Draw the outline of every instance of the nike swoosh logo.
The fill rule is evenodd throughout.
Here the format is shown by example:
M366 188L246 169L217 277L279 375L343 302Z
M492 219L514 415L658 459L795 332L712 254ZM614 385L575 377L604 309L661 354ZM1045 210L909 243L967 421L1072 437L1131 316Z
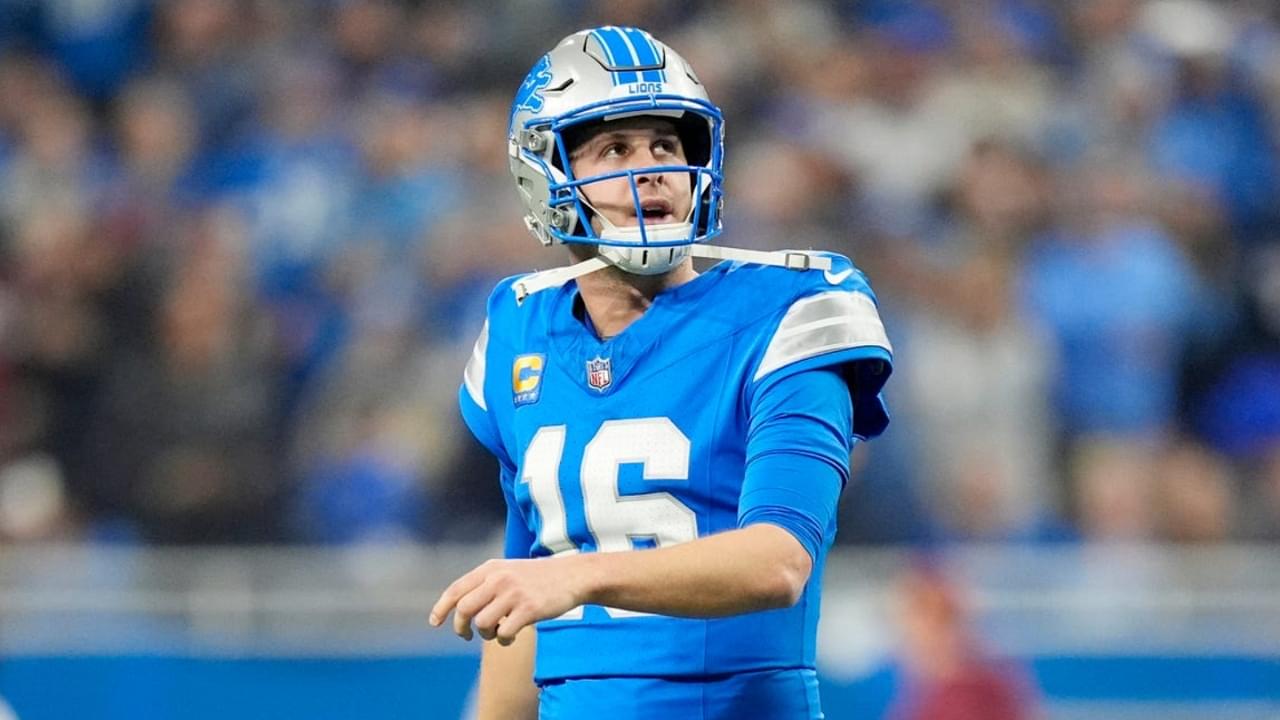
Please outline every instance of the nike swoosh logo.
M824 271L824 276L828 283L835 285L839 285L852 274L853 270L852 268L846 268L845 270L834 274L829 270Z

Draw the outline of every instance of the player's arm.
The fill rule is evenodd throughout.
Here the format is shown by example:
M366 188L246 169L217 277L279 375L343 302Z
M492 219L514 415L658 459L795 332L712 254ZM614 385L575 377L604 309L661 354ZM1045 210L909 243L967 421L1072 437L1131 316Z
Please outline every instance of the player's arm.
M579 556L583 602L636 611L688 617L717 617L792 606L800 599L814 563L800 542L788 531L775 525L760 523L667 548L631 553L595 553Z
M485 643L483 648L476 703L476 720L536 720L538 713L538 690L533 681L534 656L536 645L536 632L531 627L527 632L519 633L512 644Z
M491 560L460 578L446 590L431 612L431 622L437 626L454 610L453 630L469 640L473 624L483 637L509 642L522 627L587 603L645 612L694 617L714 617L789 606L800 598L832 522L836 501L846 476L851 408L845 382L833 371L808 372L776 384L770 394L780 410L760 414L769 421L753 424L752 434L764 439L754 444L764 448L748 465L737 529L671 547L624 553L594 553L529 560ZM810 445L810 451L777 451L776 445Z
M483 638L510 644L522 628L587 603L645 612L692 617L714 617L789 606L801 595L813 564L800 542L782 528L762 523L666 548L620 553L594 553L527 560L490 560L453 582L431 610L430 624L440 626L450 612L454 612L453 629L460 637L471 639L474 627Z
M536 720L538 708L538 690L533 680L536 631L531 627L508 646L487 642L483 650L477 693L477 720ZM534 541L534 536L518 509L511 491L515 470L502 461L501 485L506 498L507 512L504 540L504 555L509 558L526 558Z

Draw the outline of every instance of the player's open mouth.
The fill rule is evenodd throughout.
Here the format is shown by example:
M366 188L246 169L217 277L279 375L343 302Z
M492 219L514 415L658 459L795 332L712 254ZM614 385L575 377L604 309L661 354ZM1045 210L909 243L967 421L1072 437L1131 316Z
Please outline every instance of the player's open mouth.
M670 202L662 199L649 199L641 202L641 209L643 218L646 225L651 224L661 224L673 222L676 220L672 212L673 209Z

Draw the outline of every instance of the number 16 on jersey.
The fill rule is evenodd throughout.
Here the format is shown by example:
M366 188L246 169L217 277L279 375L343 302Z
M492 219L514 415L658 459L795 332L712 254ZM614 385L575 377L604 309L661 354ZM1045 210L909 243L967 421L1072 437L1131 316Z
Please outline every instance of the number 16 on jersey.
M649 538L659 548L697 539L697 516L691 508L666 491L620 496L618 478L621 464L641 464L644 480L688 481L690 462L690 441L668 417L604 421L584 450L580 473L583 518L599 552L631 551L635 540ZM537 540L553 554L574 553L581 549L570 539L567 507L560 486L561 463L567 432L566 424L540 427L526 450L521 481L528 484L530 497L542 521ZM644 614L607 608L612 617L636 616ZM581 619L582 608L576 608L558 619Z

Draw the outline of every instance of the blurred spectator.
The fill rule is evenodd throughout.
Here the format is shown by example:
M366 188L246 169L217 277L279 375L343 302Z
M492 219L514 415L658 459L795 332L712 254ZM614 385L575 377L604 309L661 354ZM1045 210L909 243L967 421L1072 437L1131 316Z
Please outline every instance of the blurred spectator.
M120 249L95 237L93 211L108 184L110 165L106 155L95 148L93 119L85 103L64 86L48 67L22 58L5 67L3 86L28 102L24 112L5 118L15 144L0 173L3 190L0 211L4 245L0 257L0 293L9 299L3 331L6 348L3 363L10 368L5 397L11 425L0 434L0 463L9 452L17 467L41 472L16 471L10 478L19 487L37 487L25 480L41 478L39 486L68 499L68 509L82 496L84 476L78 471L88 432L87 408L94 406L113 344L108 300L122 277Z
M273 451L276 406L261 319L254 317L247 303L243 230L233 212L211 212L199 216L162 297L153 332L154 345L120 355L112 365L94 415L88 467L92 467L94 509L105 520L132 520L140 539L156 542L264 542L279 538L283 474Z
M935 566L919 563L904 572L897 585L902 636L901 656L906 676L886 716L891 720L1030 720L1037 717L1028 675L1011 661L991 657L973 634L968 609L960 589Z
M1241 484L1241 536L1271 539L1280 538L1280 484L1277 473L1280 444L1280 306L1280 296L1265 289L1269 285L1280 285L1280 252L1262 253L1258 260L1273 259L1254 268L1257 278L1267 278L1249 292L1240 324L1184 369L1184 390L1190 424L1217 454L1225 457L1244 480Z
M405 21L406 11L400 4L385 0L356 0L335 4L330 24L332 33L333 51L341 65L343 74L344 94L349 97L357 95L367 87L374 86L386 81L380 76L395 67L398 52L403 50L398 46L400 24Z
M1078 524L1088 539L1100 542L1139 542L1159 539L1189 544L1211 544L1227 540L1238 526L1238 493L1232 471L1223 458L1193 440L1179 439L1166 445L1099 438L1077 443L1073 448L1071 480L1077 503Z
M1072 445L1069 460L1070 488L1074 496L1077 525L1085 537L1096 542L1141 542L1153 539L1157 528L1156 498L1163 492L1157 475L1158 447L1154 442L1097 436L1080 439Z
M66 484L60 466L51 457L37 454L18 459L0 468L0 539L10 541L48 541L65 540L75 536L77 532L75 515L68 502Z
M735 199L735 222L729 231L734 245L761 249L796 248L822 248L847 243L834 229L842 226L840 214L842 194L846 189L846 179L841 168L819 153L784 142L781 138L771 138L767 141L740 145L736 148L734 169L728 171L727 191ZM770 182L759 182L761 177L770 177Z
M1237 493L1231 471L1224 459L1193 441L1184 441L1176 444L1166 453L1156 470L1158 481L1157 506L1160 517L1162 538L1186 544L1209 544L1227 541L1238 525Z
M175 0L159 4L151 30L154 35L154 73L169 75L186 87L196 104L196 117L200 120L199 146L211 159L203 171L210 174L209 184L236 182L244 169L227 165L235 162L223 154L239 139L254 110L256 79L264 59L249 40L246 0Z
M1068 193L1074 195L1066 225L1038 240L1023 271L1022 281L1028 309L1051 333L1062 361L1053 394L1062 426L1069 437L1108 432L1130 437L1153 437L1170 430L1176 409L1177 370L1185 342L1213 310L1198 278L1179 249L1146 213L1145 183L1130 170L1102 162L1080 171Z
M949 59L946 53L954 42L952 25L945 12L912 2L902 14L869 29L860 36L866 62L867 78L855 96L818 106L806 132L810 144L841 159L859 185L867 219L877 226L896 233L916 229L934 195L952 177L973 138L942 91L942 70Z
M43 83L30 88L30 103L16 119L14 152L5 165L2 183L4 190L0 211L8 223L17 223L38 207L90 205L106 179L106 166L103 158L93 147L93 120L83 102L53 78L45 76Z
M395 418L379 408L370 412L373 417L353 418L351 424L338 428L348 447L338 447L335 454L312 463L313 469L302 476L294 513L299 537L310 542L334 543L407 541L424 537L429 508L421 486L413 456L405 452L412 447L397 447L389 428L380 427L394 422Z
M1243 240L1254 240L1276 223L1276 200L1280 191L1280 171L1276 159L1276 147L1264 107L1229 65L1227 54L1235 42L1235 28L1218 6L1205 0L1153 0L1144 9L1140 25L1174 64L1172 97L1151 128L1150 147L1152 168L1166 182L1179 182L1203 189L1221 206Z
M1047 189L1041 169L1033 159L1009 145L987 142L976 145L956 179L948 224L934 248L911 246L897 249L899 272L891 274L917 303L898 326L905 352L898 378L905 388L907 421L926 438L920 471L922 488L937 520L949 535L963 539L1005 539L1045 537L1050 530L1057 500L1049 461L1054 423L1046 401L1056 361L1050 340L1016 302L1015 282L1019 257L1030 236L1047 222Z
M152 8L148 0L116 0L112 2L83 2L79 0L45 0L34 4L37 27L36 32L42 48L55 58L79 93L92 102L98 103L111 100L130 73L141 65L147 54L146 36Z

